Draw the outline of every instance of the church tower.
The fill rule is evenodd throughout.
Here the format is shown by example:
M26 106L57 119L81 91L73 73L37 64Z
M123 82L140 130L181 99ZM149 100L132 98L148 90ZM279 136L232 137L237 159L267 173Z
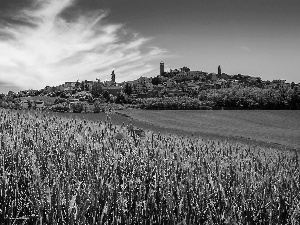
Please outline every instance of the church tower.
M160 64L160 75L162 76L164 73L164 62L161 61Z
M221 75L221 68L219 64L218 69L218 75Z
M112 70L111 79L112 84L116 83L115 82L115 75L114 70Z

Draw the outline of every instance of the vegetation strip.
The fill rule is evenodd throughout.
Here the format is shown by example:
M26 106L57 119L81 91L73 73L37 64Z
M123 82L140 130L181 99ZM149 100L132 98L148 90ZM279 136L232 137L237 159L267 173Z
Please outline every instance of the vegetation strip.
M91 122L86 120L62 118L41 113L30 114L0 109L0 181L1 220L6 224L14 223L16 218L24 218L26 224L108 224L228 224L296 224L300 217L300 177L298 153L250 146L231 142L179 137L175 135L163 135L144 130L144 135L138 135L135 128L112 125L110 116L106 121Z

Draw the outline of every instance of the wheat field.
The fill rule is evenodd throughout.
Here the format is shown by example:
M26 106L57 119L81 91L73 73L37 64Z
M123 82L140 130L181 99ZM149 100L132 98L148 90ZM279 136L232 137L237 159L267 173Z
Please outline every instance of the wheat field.
M140 136L136 131L125 126L112 125L109 115L105 121L93 121L63 118L57 116L40 113L29 113L0 109L0 220L5 224L299 224L300 216L300 177L298 153L294 151L285 151L217 140L213 140L156 133L147 130Z

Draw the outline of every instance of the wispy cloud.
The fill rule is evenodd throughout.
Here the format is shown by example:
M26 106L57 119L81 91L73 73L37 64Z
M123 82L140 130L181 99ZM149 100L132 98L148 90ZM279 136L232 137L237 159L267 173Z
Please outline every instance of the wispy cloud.
M121 80L128 79L152 71L155 67L149 62L160 57L165 54L165 51L157 47L146 47L151 38L142 37L135 33L129 33L122 24L115 24L104 22L107 12L100 10L72 15L72 19L66 19L61 15L71 6L76 3L72 0L36 0L34 4L28 9L23 9L17 12L10 19L22 21L22 23L4 23L0 24L0 82L7 83L11 83L24 89L31 88L42 88L47 85L57 85L69 80L86 79L92 79L99 78L104 79L108 78L112 68L116 69L117 75L122 76Z

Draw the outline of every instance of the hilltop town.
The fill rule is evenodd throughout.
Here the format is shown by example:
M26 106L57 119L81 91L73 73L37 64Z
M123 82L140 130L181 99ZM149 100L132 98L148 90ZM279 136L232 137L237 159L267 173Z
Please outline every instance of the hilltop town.
M255 77L248 75L236 74L238 75L229 75L222 72L220 64L217 69L217 73L211 73L200 71L193 71L189 68L185 66L179 69L171 69L165 72L164 63L160 61L160 74L154 77L140 77L132 81L126 81L119 83L116 82L117 75L113 69L111 76L111 80L102 82L99 78L94 81L86 80L68 81L63 84L56 86L47 86L43 89L39 90L26 90L16 93L9 91L7 95L2 94L0 98L5 106L9 105L9 102L24 108L28 108L32 105L43 108L45 104L42 97L56 98L53 102L45 105L50 106L60 104L60 109L62 104L67 105L62 111L68 111L71 103L81 102L87 105L93 105L97 101L100 103L116 103L136 105L138 103L146 108L152 108L145 106L145 99L174 98L184 98L185 103L189 99L197 99L202 102L197 103L197 110L201 106L228 106L221 103L212 104L206 102L214 101L216 99L209 99L207 94L212 92L221 94L224 102L224 93L230 90L243 90L249 94L246 95L253 95L253 90L261 92L261 90L272 90L274 96L274 91L281 96L289 90L293 90L293 97L283 96L282 103L280 103L280 108L285 108L282 104L288 105L286 98L293 98L294 109L300 106L299 97L300 84L293 83L288 83L284 80L263 81L260 77ZM240 102L235 104L229 103L234 107L256 107L261 108L256 101L252 102L240 103L241 100L234 100ZM27 98L36 96L35 101ZM28 99L32 101L32 104L28 103ZM227 92L225 99L229 98ZM54 112L56 107L51 107ZM270 107L269 103L264 105ZM155 105L152 100L151 104ZM262 96L262 93L257 94Z

